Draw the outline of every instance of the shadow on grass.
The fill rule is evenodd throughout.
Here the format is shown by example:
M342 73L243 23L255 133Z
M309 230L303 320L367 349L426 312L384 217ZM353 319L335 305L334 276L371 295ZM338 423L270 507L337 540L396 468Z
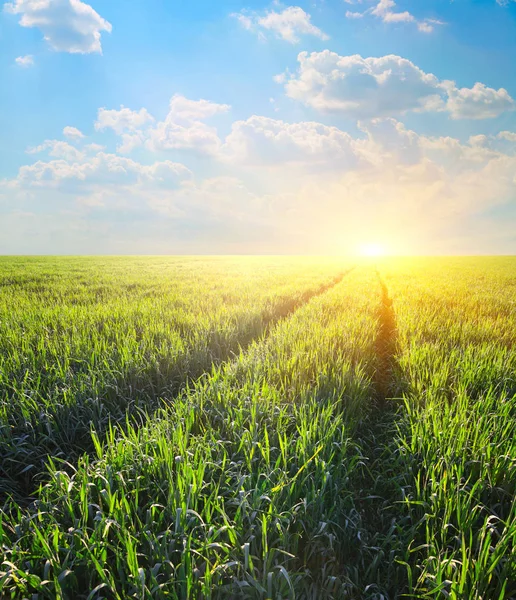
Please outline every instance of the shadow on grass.
M12 422L0 425L0 505L11 500L22 506L32 502L40 484L46 482L47 466L49 457L62 459L64 471L70 468L65 462L74 463L83 453L91 453L94 449L91 433L92 427L102 442L107 430L114 425L125 429L128 423L137 427L144 423L166 401L170 402L188 385L197 380L216 367L232 359L258 339L268 336L278 323L288 318L315 297L320 296L339 284L354 268L342 272L327 283L305 292L296 298L285 298L274 307L267 307L249 330L231 339L224 338L218 331L211 332L204 346L199 352L194 348L173 363L167 362L151 365L144 369L131 369L120 378L104 388L100 393L86 390L73 404L55 403L50 409L34 415L31 419L21 419L15 414Z
M371 600L379 598L390 599L403 597L408 588L406 567L398 563L398 557L405 554L403 547L404 539L400 534L403 524L400 520L399 502L403 500L403 483L406 477L402 463L396 453L398 449L396 441L403 426L404 404L400 399L403 393L401 370L397 360L398 342L398 333L393 303L387 286L378 270L377 275L382 290L378 312L378 328L375 348L377 363L372 381L373 403L367 415L360 423L354 435L357 450L360 454L360 466L351 482L359 523L360 536L352 556L348 557L356 566L351 577L356 597Z

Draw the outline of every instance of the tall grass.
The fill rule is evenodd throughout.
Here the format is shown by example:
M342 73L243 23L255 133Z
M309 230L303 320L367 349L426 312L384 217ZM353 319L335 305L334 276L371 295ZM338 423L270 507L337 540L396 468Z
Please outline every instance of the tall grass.
M434 598L438 597L499 599L516 597L516 360L515 263L513 259L449 260L445 263L437 261L398 263L387 267L386 279L393 295L399 335L398 382L404 393L404 410L391 457L398 461L399 484L403 493L399 519L405 519L402 534L404 554L400 559L407 567L408 589L411 597Z
M112 423L125 422L126 415L145 421L145 415L176 395L185 384L231 356L267 331L270 326L334 283L343 266L335 262L313 263L290 259L170 259L166 258L134 259L36 259L3 259L0 263L0 476L0 493L15 493L20 499L32 491L48 456L74 461L80 452L91 448L90 425L100 434Z
M72 476L55 465L50 470L50 483L42 489L35 507L5 515L0 526L1 542L6 551L1 582L5 594L43 598L76 598L311 597L342 597L351 586L349 574L357 548L356 510L348 483L360 460L352 439L355 426L368 412L375 361L376 318L378 286L374 274L352 273L343 283L305 305L290 318L280 322L268 338L255 343L236 360L223 365L188 388L151 423L144 427L110 434L105 442L96 441L96 458L82 457Z
M0 264L10 301L18 300L19 308L1 313L18 327L7 345L9 326L3 329L1 361L21 360L43 330L41 318L50 306L72 310L71 298L90 298L80 319L92 324L89 342L82 326L75 332L86 348L104 339L103 357L114 351L112 369L120 369L113 404L106 406L106 420L89 418L80 438L66 430L77 426L75 418L57 423L53 435L85 440L66 463L62 452L52 453L40 427L28 454L40 443L49 457L46 480L29 507L10 501L0 513L0 543L4 556L0 571L0 597L42 599L210 598L387 599L403 598L516 599L516 259L399 259L359 266L336 285L336 262L283 259L153 259L107 260L97 281L90 262ZM46 399L31 399L31 389L49 388L48 410L56 411L64 390L60 379L45 370L38 384L35 367L14 405L35 416ZM134 359L148 366L151 356L162 356L160 342L179 338L185 362L164 359L169 368L160 384L145 370L136 384L121 366ZM61 362L72 318L52 333L41 347L54 349L48 364ZM41 286L41 274L59 272L38 309L31 286ZM86 371L99 379L98 395L105 394L109 365L90 362ZM92 385L77 371L66 372L68 385L78 391ZM104 326L112 313L121 315L109 329L96 330L87 314L97 314ZM142 360L132 341L136 322L148 352ZM5 422L25 421L4 401ZM202 343L215 331L222 350ZM128 410L118 395L142 401ZM198 370L187 361L199 350ZM72 279L85 282L80 292L73 291ZM31 344L24 346L23 331L28 331ZM38 365L36 351L27 364Z

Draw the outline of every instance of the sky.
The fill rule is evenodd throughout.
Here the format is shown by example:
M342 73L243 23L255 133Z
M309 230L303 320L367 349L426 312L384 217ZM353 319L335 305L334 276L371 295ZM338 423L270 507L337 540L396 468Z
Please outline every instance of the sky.
M516 254L516 0L310 0L293 4L252 0L11 0L0 4L0 254L351 254L364 245L384 247L391 254Z

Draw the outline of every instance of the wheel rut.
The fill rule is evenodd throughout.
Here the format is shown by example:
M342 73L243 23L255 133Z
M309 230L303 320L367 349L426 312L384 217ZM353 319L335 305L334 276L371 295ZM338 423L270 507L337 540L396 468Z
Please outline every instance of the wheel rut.
M34 499L34 491L41 483L45 483L48 459L55 456L65 456L68 464L73 463L83 454L91 454L95 449L90 433L90 424L96 428L98 437L102 441L107 430L111 426L125 428L127 421L127 416L131 417L131 424L135 427L141 426L161 405L160 398L168 396L170 403L189 383L197 381L209 374L213 368L232 361L241 352L246 352L255 341L269 337L276 327L282 322L290 318L298 311L314 299L326 293L341 283L356 267L352 267L342 271L328 282L301 295L299 301L280 303L266 320L260 331L238 342L238 347L229 348L225 354L215 358L207 365L196 373L185 374L179 381L172 383L169 389L156 394L154 399L150 399L146 408L135 406L133 411L130 407L122 414L109 415L98 423L88 422L88 427L83 427L71 443L47 448L42 452L37 452L38 441L36 436L32 442L37 454L32 456L25 450L29 435L25 430L11 438L11 449L22 448L23 452L13 453L9 462L12 468L7 464L0 465L0 505L10 498L20 505L30 504ZM23 477L19 477L20 472L24 473ZM67 469L64 463L62 469Z
M355 584L357 597L364 598L382 597L387 598L399 598L398 591L406 588L406 574L401 566L397 564L395 557L400 555L402 543L397 534L398 502L402 501L400 482L403 478L397 454L397 439L402 413L401 404L396 400L399 389L399 367L397 358L398 334L394 305L387 284L379 270L375 269L380 288L377 333L375 344L376 365L372 380L372 405L367 415L358 426L355 437L363 466L357 472L351 483L356 508L359 515L360 543L353 558L357 566Z
M378 332L375 344L375 349L378 362L374 378L374 386L377 402L380 408L384 409L389 399L392 395L394 391L393 380L393 373L396 362L395 358L397 343L397 332L396 319L393 307L393 302L390 296L388 288L379 271L375 270L381 287L381 301L379 309L379 323Z

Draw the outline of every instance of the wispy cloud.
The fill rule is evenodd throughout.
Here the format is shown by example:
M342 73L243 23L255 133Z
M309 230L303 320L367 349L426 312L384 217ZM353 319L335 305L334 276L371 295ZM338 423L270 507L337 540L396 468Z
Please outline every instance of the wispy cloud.
M253 12L248 12L234 13L232 16L236 18L245 29L256 32L260 37L265 38L265 32L269 31L275 34L279 38L294 44L300 42L300 35L309 35L317 37L323 40L328 40L329 36L311 22L311 16L301 8L296 6L290 6L279 12L272 10L267 12L263 15Z
M346 17L352 19L358 19L370 15L380 19L385 23L414 23L420 31L426 33L431 33L434 29L436 25L444 25L444 22L434 19L418 19L413 14L408 11L400 11L396 10L396 2L393 0L380 0L377 4L362 12L347 10ZM345 0L349 4L356 4L351 0Z
M24 68L28 68L34 66L35 63L32 55L25 55L27 56L22 56L18 57L15 59L15 63L19 66Z

